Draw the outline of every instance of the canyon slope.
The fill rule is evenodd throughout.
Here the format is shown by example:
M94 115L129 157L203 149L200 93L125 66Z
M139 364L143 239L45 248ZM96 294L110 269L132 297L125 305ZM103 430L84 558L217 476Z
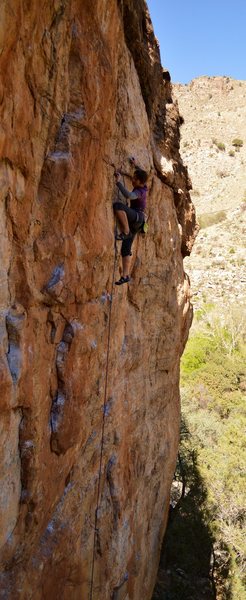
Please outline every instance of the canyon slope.
M244 472L245 456L244 432L245 428L245 327L246 321L245 298L246 284L245 267L246 197L245 163L246 159L246 81L239 81L226 77L200 77L185 85L173 84L173 93L176 98L183 121L180 147L181 155L189 170L193 185L191 196L195 205L200 229L191 256L185 258L185 268L191 279L194 318L187 347L184 352L181 370L182 420L179 460L171 492L173 509L164 545L153 600L189 598L197 599L240 600L245 599L245 548L243 540L245 529L243 519L245 500ZM232 509L233 517L229 516Z
M193 79L188 85L174 84L173 91L178 102L180 112L184 120L182 127L181 146L181 153L184 163L188 165L193 188L191 195L193 201L199 209L199 213L206 212L214 212L221 209L230 210L237 208L245 193L246 131L246 81L241 81L226 77L204 77ZM236 144L237 140L240 144Z
M183 257L190 254L196 232L195 212L189 195L190 181L179 154L180 116L173 98L168 72L161 68L159 50L144 0L98 1L60 0L44 4L24 0L10 0L0 4L0 191L1 195L0 290L0 372L1 376L0 457L0 598L7 600L88 600L148 600L152 595L169 506L169 497L179 439L179 366L192 318L189 285L183 266ZM149 231L134 242L132 278L129 286L113 287L120 266L119 247L115 264L113 202L117 195L113 179L114 164L126 173L126 185L131 186L128 156L133 155L149 173L148 215Z
M191 194L201 227L191 256L185 262L187 271L192 279L193 299L194 305L201 307L205 301L229 307L235 305L243 306L245 302L245 279L246 179L245 175L246 153L246 81L240 81L227 77L204 77L192 80L188 85L177 84L173 85L173 92L178 102L179 109L183 119L180 149L184 164L188 167L193 187Z

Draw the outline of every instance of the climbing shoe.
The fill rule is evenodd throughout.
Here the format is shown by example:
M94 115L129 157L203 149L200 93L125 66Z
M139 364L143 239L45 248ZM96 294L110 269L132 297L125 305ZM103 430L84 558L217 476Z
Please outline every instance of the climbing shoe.
M126 234L123 232L119 234L116 234L115 239L118 240L123 241L131 238L132 236L131 232L128 233L130 234Z
M121 276L121 278L117 281L114 283L117 285L121 285L125 283L128 283L130 280L130 276L126 276L126 277Z

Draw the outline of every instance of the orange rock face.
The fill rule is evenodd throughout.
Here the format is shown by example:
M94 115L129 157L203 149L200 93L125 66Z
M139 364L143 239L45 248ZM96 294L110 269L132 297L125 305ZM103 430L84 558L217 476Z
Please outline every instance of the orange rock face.
M42 3L25 0L10 0L0 5L0 193L1 197L0 278L0 373L1 377L0 456L0 598L11 600L88 600L135 600L151 598L169 506L169 490L175 465L179 434L179 363L191 321L188 282L184 274L182 255L190 253L195 233L195 215L189 196L189 177L179 158L179 113L172 101L170 79L162 72L157 45L144 0L96 0L58 0ZM132 154L150 174L148 200L149 232L134 241L131 284L116 288L112 285L120 269L119 249L114 263L114 223L112 203L116 196L111 163L130 174L128 159ZM125 183L130 188L131 182L126 175Z

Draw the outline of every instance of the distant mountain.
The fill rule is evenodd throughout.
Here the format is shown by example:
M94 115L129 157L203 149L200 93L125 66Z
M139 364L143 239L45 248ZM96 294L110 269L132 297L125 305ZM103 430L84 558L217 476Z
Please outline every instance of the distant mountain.
M246 177L245 173L246 157L246 81L239 81L226 77L202 77L194 80L188 85L174 84L173 89L179 105L180 112L184 119L184 123L181 130L181 151L184 162L188 165L189 171L193 184L192 198L197 207L198 213L207 212L238 207L242 201L246 188ZM234 146L235 140L241 142L242 146Z
M188 167L193 186L191 196L196 208L197 215L201 228L190 258L185 260L186 269L191 278L194 305L200 306L204 302L219 302L228 303L236 301L242 304L245 297L245 254L246 176L245 170L246 160L246 81L239 81L226 77L203 77L193 80L189 85L173 84L173 91L178 103L180 112L184 119L184 123L181 129L181 154L184 162Z

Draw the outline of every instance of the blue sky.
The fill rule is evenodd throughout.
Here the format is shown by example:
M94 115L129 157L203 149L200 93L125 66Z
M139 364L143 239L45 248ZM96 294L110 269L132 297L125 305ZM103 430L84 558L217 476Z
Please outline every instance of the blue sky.
M172 0L147 0L148 5L156 36L159 40L163 67L168 68L173 82L187 83L193 78L204 75L212 76L221 75L229 76L236 79L246 79L246 0Z

